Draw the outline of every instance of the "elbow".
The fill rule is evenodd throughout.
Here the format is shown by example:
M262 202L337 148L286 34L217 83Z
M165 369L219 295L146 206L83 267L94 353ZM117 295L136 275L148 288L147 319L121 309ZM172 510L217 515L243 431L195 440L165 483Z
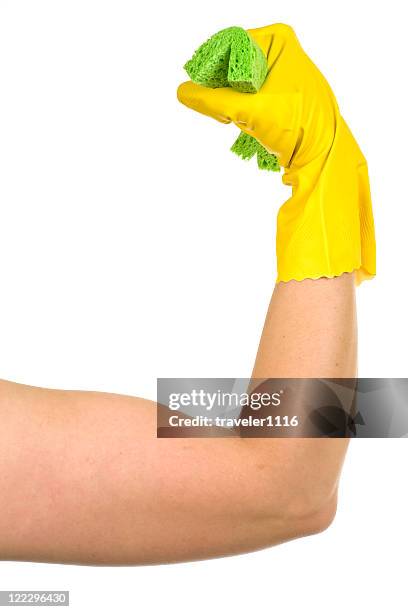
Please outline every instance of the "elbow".
M289 531L292 535L291 539L293 538L304 537L321 533L328 529L334 521L337 510L337 491L332 496L324 500L318 499L296 500L293 506L289 506L286 510L286 521Z

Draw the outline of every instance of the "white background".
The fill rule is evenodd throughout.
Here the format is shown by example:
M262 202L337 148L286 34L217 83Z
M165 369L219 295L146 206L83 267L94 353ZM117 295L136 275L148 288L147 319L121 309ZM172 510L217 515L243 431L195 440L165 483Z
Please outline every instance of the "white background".
M360 337L360 376L406 376L406 308L407 149L406 26L403 2L329 2L322 0L267 2L144 2L116 0L0 0L0 378L43 386L113 391L155 398L156 376L246 376L250 373L275 275L274 244L276 210L289 195L277 176L258 172L255 162L246 164L228 152L237 130L192 113L176 102L176 85L186 77L181 67L200 43L217 30L232 25L255 27L281 21L292 24L304 46L333 85L343 112L369 161L378 241L378 277L358 290ZM96 568L0 563L0 589L71 589L72 610L219 610L340 611L353 609L406 611L407 479L407 440L354 441L346 463L337 520L324 534L255 554L201 563L145 568Z

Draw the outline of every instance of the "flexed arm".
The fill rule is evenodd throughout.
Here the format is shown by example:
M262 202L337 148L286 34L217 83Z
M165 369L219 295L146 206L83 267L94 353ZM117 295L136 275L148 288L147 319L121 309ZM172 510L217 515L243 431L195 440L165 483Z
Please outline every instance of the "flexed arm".
M61 391L33 388L4 381L0 383L0 559L26 560L89 564L138 564L174 562L240 553L266 547L326 529L335 515L338 482L347 444L343 439L156 439L156 405L146 400L102 393ZM278 225L278 279L287 281L276 284L253 373L256 378L291 377L354 377L356 373L356 325L354 282L374 273L374 239L365 163L349 138L344 130L338 142L350 144L354 155L349 157L338 147L330 165L319 167L328 141L308 141L304 128L293 138L293 116L284 121L291 104L281 106L283 124L277 125L278 112L270 123L250 110L244 93L231 96L188 85L179 93L184 102L206 113L241 121L243 129L254 131L264 146L275 146L294 184L294 198L281 210ZM276 34L267 27L259 39L261 46L270 49L270 76L274 71L273 53L284 59L280 49L282 28ZM335 167L341 168L341 199L332 181ZM334 218L341 219L343 242L333 238ZM280 239L283 235L291 242L288 250ZM300 163L303 158L309 171L303 174ZM268 97L256 107L265 109ZM265 118L274 117L272 105ZM331 211L330 228L324 223ZM331 175L322 176L326 166Z

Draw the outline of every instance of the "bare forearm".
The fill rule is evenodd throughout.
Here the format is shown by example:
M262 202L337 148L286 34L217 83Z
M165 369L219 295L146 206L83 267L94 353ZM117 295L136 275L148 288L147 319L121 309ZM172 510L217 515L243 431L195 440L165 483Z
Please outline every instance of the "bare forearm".
M279 283L276 287L269 307L253 373L254 379L273 378L355 378L357 369L357 329L354 275L346 273L339 277ZM290 459L298 468L299 482L303 483L304 490L323 507L336 504L338 482L348 443L345 438L331 439L276 439L272 442L275 452Z
M347 274L331 279L323 278L315 280L292 281L276 285L267 315L253 374L255 378L282 377L329 377L356 377L357 345L357 331L354 278L352 274Z

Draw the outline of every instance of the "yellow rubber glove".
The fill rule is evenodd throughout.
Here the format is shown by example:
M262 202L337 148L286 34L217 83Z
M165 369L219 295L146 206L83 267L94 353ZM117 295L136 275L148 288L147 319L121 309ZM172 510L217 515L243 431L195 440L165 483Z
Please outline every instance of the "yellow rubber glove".
M231 88L210 89L190 82L183 83L178 90L178 98L184 105L224 123L234 122L240 129L253 136L270 152L275 153L285 170L282 179L285 184L292 186L292 197L280 207L277 222L277 281L301 280L307 278L332 277L355 270L356 283L375 275L375 239L367 165L364 157L341 115L334 95L325 79L301 47L292 28L281 23L248 31L267 56L269 73L259 92L255 94L238 93Z

